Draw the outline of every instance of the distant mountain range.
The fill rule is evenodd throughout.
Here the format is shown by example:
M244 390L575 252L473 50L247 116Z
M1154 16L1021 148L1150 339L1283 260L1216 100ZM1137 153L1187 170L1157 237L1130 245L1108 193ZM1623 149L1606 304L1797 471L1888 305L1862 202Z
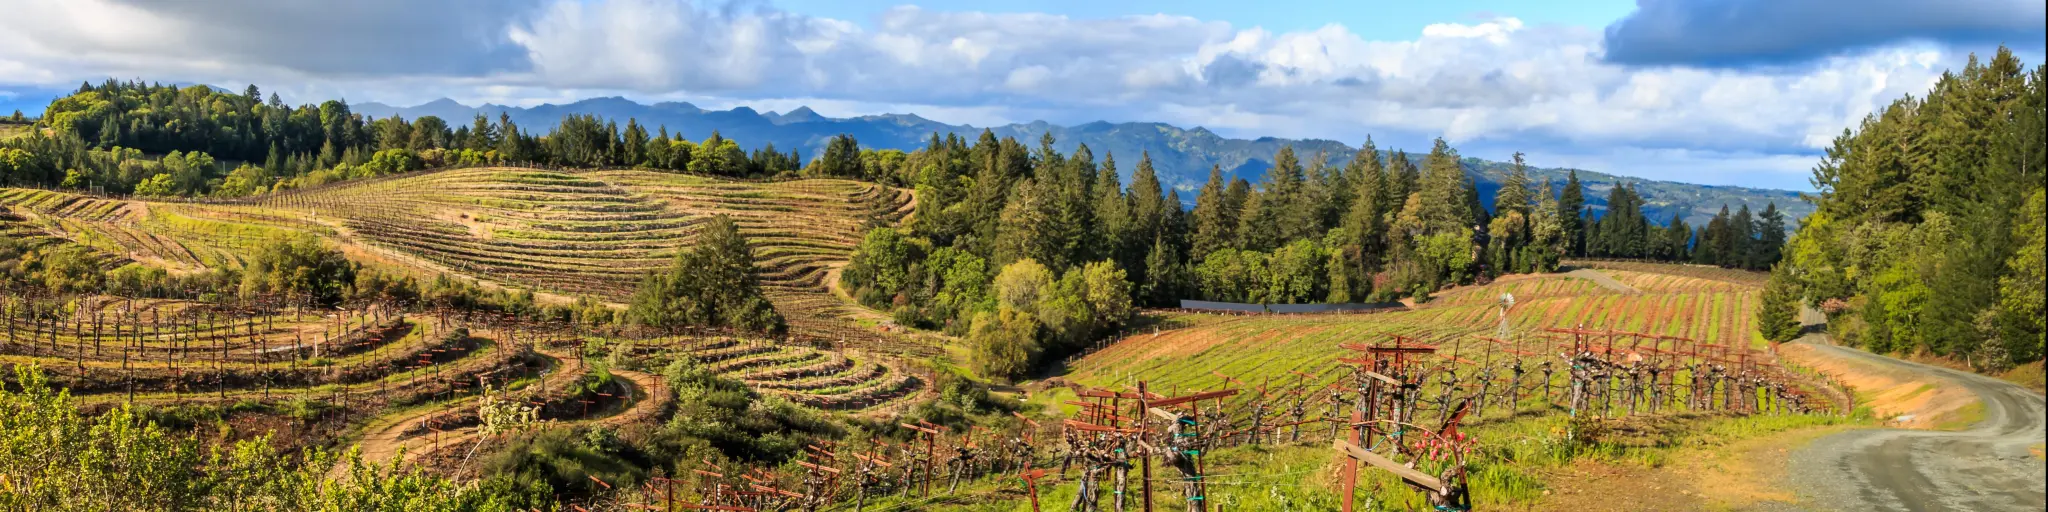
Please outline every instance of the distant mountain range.
M561 105L545 104L533 107L512 107L489 104L471 107L446 98L411 107L396 107L374 102L353 104L352 111L368 116L415 118L432 115L459 127L480 114L495 120L502 111L526 129L550 129L566 114L591 114L622 121L632 117L652 130L659 125L693 140L707 138L714 129L750 150L772 142L779 150L798 149L806 160L821 154L829 138L842 133L854 136L865 148L921 149L932 134L958 134L973 141L985 128L999 137L1013 137L1033 148L1047 131L1054 135L1056 149L1068 153L1085 142L1099 158L1108 153L1121 157L1120 173L1127 178L1141 151L1149 153L1164 185L1180 190L1182 199L1191 204L1213 165L1220 166L1227 175L1257 182L1270 165L1270 158L1283 146L1292 145L1305 162L1319 151L1327 153L1331 165L1343 165L1358 149L1335 140L1262 138L1251 140L1227 138L1200 127L1186 129L1162 123L1110 123L1101 121L1064 127L1042 121L989 127L944 124L911 114L872 115L849 118L827 118L804 106L786 113L756 111L745 106L723 111L705 110L688 103L666 102L647 105L620 97L601 97ZM1628 178L1646 200L1651 220L1661 223L1682 211L1691 224L1702 225L1725 205L1732 209L1746 203L1755 211L1772 202L1796 221L1814 210L1793 191L1695 184ZM1510 164L1466 157L1461 161L1489 205ZM1603 173L1579 170L1589 204L1602 208L1607 191L1623 178ZM1549 179L1562 184L1569 168L1530 168L1533 182ZM1408 154L1419 164L1427 148Z

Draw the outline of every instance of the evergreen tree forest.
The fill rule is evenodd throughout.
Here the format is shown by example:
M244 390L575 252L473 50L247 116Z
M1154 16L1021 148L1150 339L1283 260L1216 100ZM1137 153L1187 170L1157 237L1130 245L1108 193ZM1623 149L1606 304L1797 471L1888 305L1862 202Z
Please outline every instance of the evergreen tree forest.
M1130 305L1174 308L1182 298L1272 304L1425 300L1434 291L1512 273L1552 272L1564 257L1628 258L1701 263L1748 269L1769 269L1785 239L1785 219L1772 204L1755 216L1745 207L1696 230L1677 218L1662 226L1643 215L1644 200L1629 186L1611 187L1605 211L1588 208L1575 173L1563 184L1531 184L1521 155L1488 212L1454 149L1439 138L1425 156L1411 159L1405 151L1381 152L1370 139L1345 165L1328 165L1328 155L1297 155L1290 146L1279 150L1260 184L1224 179L1221 169L1212 169L1191 210L1183 210L1179 190L1163 190L1147 153L1125 168L1112 153L1098 157L1084 144L1062 155L1047 136L1034 148L984 132L978 141L935 136L920 150L883 159L866 178L917 189L919 199L913 220L904 228L876 227L858 247L840 282L863 304L892 313L897 322L967 336L979 355L982 370L998 376L1016 376L1042 358L1062 356L1126 322Z
M1827 315L1828 330L1840 341L1881 353L1926 353L1965 360L1980 370L1996 370L2043 358L2044 186L2044 103L2044 67L2027 68L2003 47L1986 62L1973 56L1961 71L1945 73L1925 96L1899 98L1837 137L1811 175L1817 212L1805 220L1787 245L1783 271L1773 273L1773 288L1784 286ZM1785 316L1784 311L1759 314Z
M99 85L83 84L74 93L54 100L26 136L0 141L0 186L59 187L148 196L238 196L422 169L511 163L582 167L631 166L733 177L764 177L799 171L802 155L765 146L750 153L715 132L696 142L658 126L651 129L628 118L625 124L586 115L569 115L543 133L523 128L501 114L495 121L480 115L468 122L425 116L409 121L401 118L370 119L350 111L347 104L333 99L316 105L288 106L273 93L266 100L254 84L238 95L202 86L181 87L109 80ZM863 162L844 153L853 141L849 137L831 146L840 150L823 160L831 172L856 172Z

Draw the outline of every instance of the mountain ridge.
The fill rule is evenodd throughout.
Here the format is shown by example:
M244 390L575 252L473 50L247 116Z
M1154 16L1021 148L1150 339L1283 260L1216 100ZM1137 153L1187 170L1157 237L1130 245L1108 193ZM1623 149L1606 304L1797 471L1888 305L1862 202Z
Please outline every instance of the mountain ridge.
M715 130L750 150L772 143L780 150L797 149L806 160L821 154L830 138L842 133L854 136L866 148L912 151L924 147L932 133L955 134L974 140L983 130L1033 145L1044 133L1052 133L1058 151L1068 152L1085 143L1098 155L1125 154L1125 177L1141 151L1149 154L1164 186L1181 191L1181 200L1190 205L1212 166L1220 167L1227 177L1259 181L1278 149L1291 144L1306 164L1322 152L1330 165L1344 165L1358 150L1340 141L1324 139L1292 139L1264 136L1253 139L1226 138L1202 126L1183 128L1160 122L1091 122L1063 127L1043 120L984 127L946 124L911 113L891 113L842 118L826 117L803 105L784 113L741 106L726 110L708 110L686 102L641 103L619 96L588 98L569 103L516 107L488 104L471 107L445 97L407 108L374 102L351 104L352 110L365 116L415 118L432 115L458 126L480 114L495 120L501 112L529 130L547 130L569 114L592 114L615 120L636 119L651 131L660 126L691 139L703 139ZM1561 186L1567 173L1576 170L1585 187L1588 206L1603 209L1606 191L1618 183L1633 183L1646 201L1646 214L1660 225L1681 211L1687 223L1701 226L1725 205L1732 209L1747 203L1754 211L1774 202L1795 224L1814 209L1794 191L1625 177L1591 170L1533 166L1528 169L1532 182L1552 181ZM1468 157L1460 159L1467 173L1473 177L1487 206L1509 169L1507 163ZM1419 164L1428 151L1408 155Z

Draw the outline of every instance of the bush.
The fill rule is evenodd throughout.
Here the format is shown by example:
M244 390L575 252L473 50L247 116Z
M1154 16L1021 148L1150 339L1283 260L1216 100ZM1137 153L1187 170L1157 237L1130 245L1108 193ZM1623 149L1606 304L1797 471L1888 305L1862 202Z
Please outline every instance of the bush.
M593 437L576 429L558 428L515 437L505 448L485 461L483 474L509 476L509 481L499 485L539 489L543 485L552 490L577 495L587 496L599 490L592 478L600 479L616 487L630 488L647 478L644 470L622 459L602 446L594 446L591 442ZM594 437L602 442L603 435Z
M177 434L134 407L124 407L99 416L84 416L70 395L51 388L39 367L19 366L14 375L18 386L0 386L0 431L10 434L0 441L0 474L7 475L7 492L0 492L0 510L304 510L308 511L381 510L518 510L553 507L546 501L553 491L540 485L465 485L415 469L369 464L352 455L341 461L350 476L330 481L325 476L337 461L335 455L316 449L289 455L275 451L268 436L221 444L203 443L199 437Z
M974 320L967 340L973 349L973 362L977 372L989 378L1007 380L1022 376L1030 367L1042 350L1038 342L1039 323L1028 313L1005 307L994 313L980 313Z
M780 399L759 397L740 382L722 377L686 360L673 362L665 371L665 378L676 396L675 413L658 434L657 449L675 456L686 455L697 446L707 445L725 457L778 463L794 456L808 443L822 437L836 437L841 433L839 427L813 411Z
M338 304L354 285L357 268L341 254L310 234L296 233L271 237L261 244L247 266L242 288L243 295L278 294L324 306Z

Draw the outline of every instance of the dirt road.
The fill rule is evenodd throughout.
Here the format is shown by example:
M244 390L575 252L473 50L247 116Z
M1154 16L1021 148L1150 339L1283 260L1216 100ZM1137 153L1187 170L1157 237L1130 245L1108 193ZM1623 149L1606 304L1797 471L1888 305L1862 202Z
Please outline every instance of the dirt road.
M1967 389L1983 401L1983 420L1964 431L1876 429L1849 431L1820 439L1790 456L1788 485L1800 495L1800 508L1811 510L1867 511L2040 511L2048 508L2048 464L2030 453L2029 447L2044 442L2044 422L2048 422L2043 396L2014 384L1981 375L1903 361L1826 343L1825 335L1814 334L1804 342L1828 357L1844 358L1918 374Z
M1570 270L1566 275L1589 280L1601 287L1621 293L1639 293L1639 290L1617 280L1605 273L1595 269L1581 269Z

